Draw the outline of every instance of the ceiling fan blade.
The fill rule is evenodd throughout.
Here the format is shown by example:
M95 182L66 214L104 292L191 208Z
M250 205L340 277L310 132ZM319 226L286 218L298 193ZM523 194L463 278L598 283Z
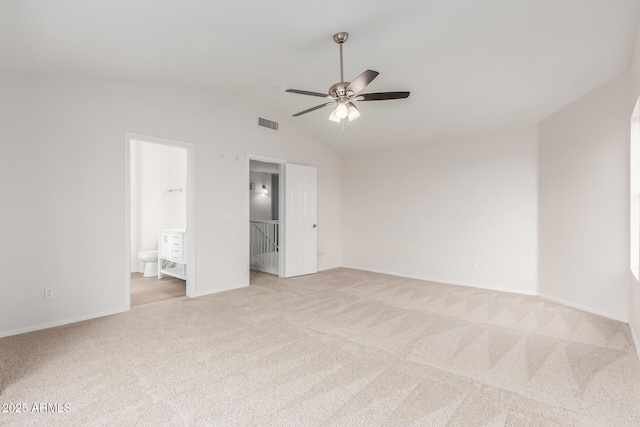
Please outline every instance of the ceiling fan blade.
M328 94L324 94L316 92L300 90L292 89L286 89L285 93L286 92L312 96L327 98L331 98Z
M358 76L351 82L347 88L347 91L352 91L355 95L362 90L372 81L380 74L376 71L371 70L367 70Z
M407 91L405 92L391 92L371 93L358 95L357 97L353 98L353 100L358 101L367 101L386 100L401 99L408 98L411 93Z
M324 107L328 105L333 104L333 102L329 102L327 103L321 104L298 113L293 115L293 117L295 117L311 112Z

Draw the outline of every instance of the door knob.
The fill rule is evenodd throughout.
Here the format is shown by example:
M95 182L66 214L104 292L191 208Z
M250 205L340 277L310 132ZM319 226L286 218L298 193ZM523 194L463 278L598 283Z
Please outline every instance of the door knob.
M317 226L317 224L313 224L313 228L316 228Z

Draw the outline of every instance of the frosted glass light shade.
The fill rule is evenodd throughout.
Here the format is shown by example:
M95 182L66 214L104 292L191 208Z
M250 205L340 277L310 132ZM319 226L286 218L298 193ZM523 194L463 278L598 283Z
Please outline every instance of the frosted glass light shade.
M355 120L356 119L361 116L360 115L359 110L356 108L354 104L350 102L348 108L348 120L351 121Z
M348 106L343 103L339 103L336 108L335 111L336 116L340 119L346 118L348 115Z

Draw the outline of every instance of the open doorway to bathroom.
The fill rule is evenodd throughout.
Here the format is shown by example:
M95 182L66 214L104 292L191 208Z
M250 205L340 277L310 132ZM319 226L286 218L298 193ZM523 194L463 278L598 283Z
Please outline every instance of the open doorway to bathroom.
M126 133L125 141L126 168L125 172L126 212L125 242L129 243L125 263L125 309L135 306L183 296L194 296L195 287L193 281L194 258L193 249L193 145L155 137Z

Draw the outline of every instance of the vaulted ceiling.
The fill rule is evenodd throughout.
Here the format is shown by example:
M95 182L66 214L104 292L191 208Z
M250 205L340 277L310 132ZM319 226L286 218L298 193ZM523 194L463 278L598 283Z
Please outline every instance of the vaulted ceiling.
M383 2L356 0L341 2L305 2L297 0L246 1L168 0L8 0L0 2L0 73L47 73L93 77L165 85L193 87L228 93L259 107L261 112L294 125L341 150L367 150L391 145L426 142L432 138L460 136L535 123L625 70L630 64L640 0L430 0ZM323 92L339 80L339 49L331 37L338 31L349 31L349 41L344 45L345 79L349 81L368 68L381 73L364 92L411 90L411 97L405 100L359 103L362 116L343 132L340 125L328 121L329 107L293 119L292 114L321 103L323 99L285 93L279 90L279 86Z

